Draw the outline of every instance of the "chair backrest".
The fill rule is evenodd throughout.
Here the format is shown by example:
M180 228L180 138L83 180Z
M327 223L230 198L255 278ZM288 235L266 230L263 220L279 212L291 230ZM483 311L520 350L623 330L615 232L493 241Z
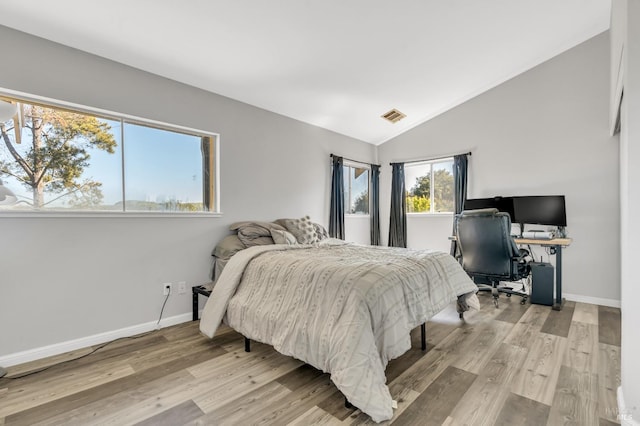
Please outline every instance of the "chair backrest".
M490 279L503 279L508 280L513 279L514 269L514 259L518 254L517 247L511 236L511 225L510 216L495 209L483 209L464 211L455 217L455 231L462 259L462 267L471 277L482 277Z

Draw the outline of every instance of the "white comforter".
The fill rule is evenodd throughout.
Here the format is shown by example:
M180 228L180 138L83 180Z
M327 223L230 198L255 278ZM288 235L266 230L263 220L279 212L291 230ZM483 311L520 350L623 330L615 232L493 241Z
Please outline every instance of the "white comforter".
M232 257L219 278L205 306L200 325L201 332L212 338L222 320L247 338L269 344L283 354L294 357L331 374L331 379L348 400L378 423L393 417L392 398L386 385L385 370L388 361L401 355L411 347L409 331L423 323L461 295L471 292L474 300L477 288L450 254L427 250L416 251L396 248L360 246L335 239L319 245L291 246L277 245L250 247Z

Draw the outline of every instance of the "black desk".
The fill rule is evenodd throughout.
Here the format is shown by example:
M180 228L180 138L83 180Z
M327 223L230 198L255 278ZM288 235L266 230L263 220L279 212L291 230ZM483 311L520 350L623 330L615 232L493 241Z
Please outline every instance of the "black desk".
M556 293L555 302L551 308L555 310L561 310L564 302L562 295L562 249L570 245L572 242L572 238L556 238L547 240L539 239L513 238L516 243L522 245L535 245L543 247L550 247L552 250L552 254L555 254L556 258L556 262L555 293Z

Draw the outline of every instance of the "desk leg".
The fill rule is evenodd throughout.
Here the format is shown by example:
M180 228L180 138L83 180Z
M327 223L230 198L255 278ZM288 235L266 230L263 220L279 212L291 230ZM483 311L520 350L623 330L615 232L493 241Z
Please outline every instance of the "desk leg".
M555 279L556 291L556 299L552 309L558 311L562 310L564 300L562 297L562 246L558 245L554 246L556 254L556 275Z

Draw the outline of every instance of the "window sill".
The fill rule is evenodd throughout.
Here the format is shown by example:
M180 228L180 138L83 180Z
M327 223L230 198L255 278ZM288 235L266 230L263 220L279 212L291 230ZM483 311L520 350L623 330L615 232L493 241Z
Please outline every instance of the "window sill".
M439 217L451 217L455 214L450 212L447 212L443 213L407 213L407 217L418 218Z
M99 212L70 212L54 211L40 212L36 211L32 212L22 211L0 211L0 220L3 218L27 218L31 219L44 218L133 218L190 218L198 217L209 218L215 218L222 217L224 213L218 212L186 212L182 213L178 212Z
M370 218L370 215L368 214L345 214L345 219L357 218L368 219Z

